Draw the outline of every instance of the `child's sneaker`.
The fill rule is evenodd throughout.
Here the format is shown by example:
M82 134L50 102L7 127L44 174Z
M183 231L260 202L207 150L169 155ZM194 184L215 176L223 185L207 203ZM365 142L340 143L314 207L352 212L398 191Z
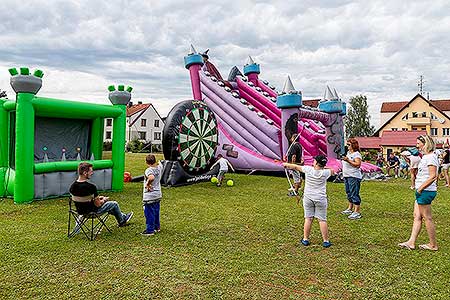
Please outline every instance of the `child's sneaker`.
M354 212L353 211L349 209L345 209L345 210L341 212L341 214L346 215L350 215Z
M308 240L306 240L302 239L301 242L302 245L305 246L309 246L310 245L310 241Z
M143 230L145 231L141 232L141 235L147 236L151 236L155 234L155 232L148 232L147 230Z
M362 217L360 213L354 212L352 214L348 216L348 218L353 220L360 219Z
M324 242L323 242L322 246L325 248L330 248L328 247L332 246L332 243L330 241L326 241Z

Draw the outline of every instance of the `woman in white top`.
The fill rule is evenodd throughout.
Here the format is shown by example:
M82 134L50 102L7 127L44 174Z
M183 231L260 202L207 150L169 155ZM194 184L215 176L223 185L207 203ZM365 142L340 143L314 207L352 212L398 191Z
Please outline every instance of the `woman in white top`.
M361 218L360 208L361 200L359 193L360 191L360 186L362 179L362 174L360 169L362 158L361 154L359 152L359 145L358 141L354 138L350 138L347 142L348 150L346 156L342 157L342 167L345 186L345 189L349 203L348 208L341 212L342 214L347 215L349 219L355 220Z
M415 193L416 200L414 206L414 220L411 235L408 241L399 244L399 246L410 250L415 249L415 243L422 226L422 220L424 220L429 238L429 243L418 246L421 249L437 251L438 249L436 239L435 226L432 219L431 208L431 204L437 194L437 186L436 182L439 163L437 155L433 153L435 146L434 141L427 135L422 135L417 138L417 148L424 154L419 164L415 185L416 192Z

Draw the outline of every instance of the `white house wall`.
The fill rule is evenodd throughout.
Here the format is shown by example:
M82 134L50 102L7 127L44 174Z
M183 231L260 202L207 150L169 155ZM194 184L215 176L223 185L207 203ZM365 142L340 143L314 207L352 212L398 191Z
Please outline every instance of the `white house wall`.
M144 113L140 111L127 118L126 139L127 142L139 137L139 132L145 132L146 137L145 139L146 143L151 141L153 145L160 145L162 142L162 132L164 124L152 105L146 109ZM111 141L111 139L107 139L108 132L111 132L111 138L112 136L112 126L107 126L108 124L107 119L105 119L104 140L107 141ZM142 121L144 118L146 121L146 126L142 126ZM155 120L159 121L158 127L155 127ZM130 128L129 124L132 124Z

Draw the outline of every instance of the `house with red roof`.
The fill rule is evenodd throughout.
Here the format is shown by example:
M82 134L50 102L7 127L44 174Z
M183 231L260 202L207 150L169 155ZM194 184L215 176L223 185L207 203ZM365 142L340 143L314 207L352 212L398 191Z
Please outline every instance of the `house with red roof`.
M139 100L137 104L130 102L126 110L127 123L126 134L126 139L127 143L135 139L145 142L150 142L160 148L162 147L162 132L164 125L164 123L161 117L155 108L151 103L143 103ZM107 141L111 141L113 137L112 134L112 119L105 119L104 140Z
M425 98L420 94L418 94L409 101L387 102L382 103L381 110L381 119L382 125L375 133L372 142L379 141L379 145L383 148L384 155L392 151L398 151L403 147L415 146L417 136L424 134L430 135L439 146L446 142L450 137L450 100L430 100ZM361 140L364 143L368 141Z

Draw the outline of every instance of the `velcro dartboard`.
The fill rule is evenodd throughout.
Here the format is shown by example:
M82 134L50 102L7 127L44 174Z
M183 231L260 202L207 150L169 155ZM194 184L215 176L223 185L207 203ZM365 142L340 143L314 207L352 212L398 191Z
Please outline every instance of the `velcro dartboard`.
M217 123L214 115L207 105L199 101L183 101L175 106L168 115L163 132L163 150L165 159L172 160L178 160L185 170L190 173L200 173L205 171L209 166L214 155L218 142L218 136Z

